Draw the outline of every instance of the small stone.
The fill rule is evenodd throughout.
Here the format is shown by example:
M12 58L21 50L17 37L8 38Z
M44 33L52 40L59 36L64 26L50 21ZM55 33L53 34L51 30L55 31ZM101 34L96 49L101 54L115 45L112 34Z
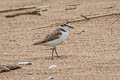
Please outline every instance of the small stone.
M54 76L51 76L46 79L47 80L54 79Z
M9 53L4 53L5 55Z
M32 65L32 63L30 62L25 61L21 62L18 62L19 65Z
M34 76L33 78L32 76L32 80L35 80Z
M52 69L56 67L56 65L52 65L48 67L48 69Z

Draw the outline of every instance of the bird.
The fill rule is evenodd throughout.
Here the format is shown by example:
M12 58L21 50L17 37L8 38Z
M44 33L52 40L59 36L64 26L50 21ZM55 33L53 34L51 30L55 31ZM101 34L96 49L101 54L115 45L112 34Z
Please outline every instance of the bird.
M58 53L56 49L56 46L62 43L63 41L64 43L64 41L68 36L68 31L71 27L73 29L74 28L71 24L70 22L67 22L61 25L51 33L46 36L42 41L39 41L33 44L34 45L41 45L41 44L45 46L51 46L52 48L51 47L52 53L52 58L51 58L53 61L53 56L55 55L53 55L55 51L57 57L59 57Z

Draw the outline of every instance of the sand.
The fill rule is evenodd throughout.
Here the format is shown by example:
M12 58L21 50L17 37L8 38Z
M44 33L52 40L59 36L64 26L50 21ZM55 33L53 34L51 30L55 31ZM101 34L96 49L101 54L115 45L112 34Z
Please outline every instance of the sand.
M19 69L8 72L0 73L0 80L45 80L50 77L52 76L54 80L120 80L120 20L119 18L116 22L112 24L110 24L120 16L118 15L114 15L101 17L88 20L78 21L77 22L76 20L80 19L85 19L80 15L88 16L88 17L108 14L115 13L120 13L120 1L118 0L1 0L0 3L0 10L4 10L14 8L28 6L32 5L45 6L49 6L45 12L41 12L41 16L35 15L22 15L11 18L5 18L5 16L9 14L13 14L15 12L1 13L0 14L0 63L1 65L10 64L16 64L21 61L27 61L32 63L32 65L21 65L22 69ZM37 41L42 40L46 35L50 33L55 29L57 28L56 24L63 23L67 21L75 21L71 24L75 27L69 31L69 36L65 42L57 47L58 52L61 57L60 58L54 57L54 60L51 60L51 51L45 49L49 49L49 47L41 46L33 46L32 44ZM51 65L55 65L57 66L53 69L49 70L48 67ZM69 8L74 8L72 9ZM51 26L49 27L46 26ZM41 27L46 27L44 28Z

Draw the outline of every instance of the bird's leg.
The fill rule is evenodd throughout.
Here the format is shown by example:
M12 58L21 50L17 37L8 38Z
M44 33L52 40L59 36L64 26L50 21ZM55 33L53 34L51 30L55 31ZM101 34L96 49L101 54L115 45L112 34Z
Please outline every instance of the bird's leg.
M55 51L56 54L58 58L59 56L57 52L56 47L55 48L54 47Z
M55 50L55 48L52 48L52 61L53 59L53 54Z

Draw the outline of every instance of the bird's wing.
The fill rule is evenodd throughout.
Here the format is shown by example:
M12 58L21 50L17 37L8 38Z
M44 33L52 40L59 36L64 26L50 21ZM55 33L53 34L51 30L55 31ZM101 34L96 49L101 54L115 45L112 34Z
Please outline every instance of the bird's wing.
M42 41L38 41L38 42L33 44L33 45L37 45L48 42L49 41L51 41L59 38L61 35L62 34L59 29L56 29L54 32L46 36L44 40Z

